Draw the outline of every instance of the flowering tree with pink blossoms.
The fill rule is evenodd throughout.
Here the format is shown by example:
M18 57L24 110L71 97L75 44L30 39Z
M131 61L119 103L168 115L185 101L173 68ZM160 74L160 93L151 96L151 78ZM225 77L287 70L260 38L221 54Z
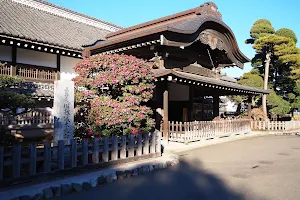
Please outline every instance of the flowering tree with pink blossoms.
M76 100L79 104L76 108L78 114L86 119L88 126L87 136L100 136L128 134L128 133L137 134L142 132L149 131L152 127L154 122L150 117L152 113L151 109L144 104L152 98L154 86L154 75L152 71L154 64L132 56L115 54L106 54L102 55L98 54L82 60L74 68L78 76L74 78L75 85L78 89L76 92Z

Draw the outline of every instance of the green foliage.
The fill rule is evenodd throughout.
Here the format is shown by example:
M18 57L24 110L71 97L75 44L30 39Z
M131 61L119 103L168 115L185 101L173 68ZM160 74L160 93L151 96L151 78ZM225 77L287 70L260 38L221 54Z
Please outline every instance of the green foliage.
M289 92L288 97L290 100L294 100L296 97L296 95L292 93L290 93Z
M272 114L270 115L276 116L278 115L283 116L289 113L290 111L290 103L282 98L283 97L279 96L273 91L267 97L268 106L269 106L272 108L268 111Z
M23 94L20 94L15 92L2 90L0 93L0 100L1 104L0 105L0 109L8 108L12 110L14 112L18 107L25 108L29 108L34 104L34 100L27 96Z
M20 78L16 76L0 75L0 88L3 88L17 85L23 82L24 81Z
M291 111L291 107L295 108L298 104L298 98L300 89L294 88L296 82L300 82L300 50L296 47L297 38L295 34L292 30L283 28L278 30L275 32L270 21L265 19L261 19L256 21L251 29L250 38L247 43L253 44L256 54L251 62L254 69L256 69L260 76L268 80L268 87L275 91L268 96L268 104L269 112L273 115L283 115ZM270 57L268 77L264 77L265 71L265 63L269 55ZM293 91L297 89L297 92Z
M258 69L252 69L250 72L246 73L242 76L240 78L238 81L239 84L248 86L253 87L259 88L263 88L263 78L260 76L259 71ZM236 95L234 96L229 96L230 99L235 102L238 103L244 102L247 98L247 96L240 95ZM257 101L257 97L253 97L252 101L255 102Z
M286 28L282 28L278 30L275 32L276 35L290 38L291 38L296 44L298 40L296 34L290 29Z
M300 96L300 83L296 83L293 90L296 95L299 96Z
M261 37L265 36L269 34L273 34L275 33L275 29L272 26L271 22L268 20L264 19L260 19L255 22L250 31L250 34L251 38L256 39L260 38Z
M252 72L246 73L242 76L238 82L240 84L253 87L259 88L263 88L263 78L258 74L258 70L253 70Z
M255 41L253 48L255 49L257 53L264 53L265 50L269 51L274 52L275 55L283 55L286 47L289 46L289 48L292 44L294 42L289 38L284 37L271 34L269 34L261 37ZM292 43L290 43L291 41Z
M20 94L16 92L12 91L10 87L15 86L17 86L23 82L22 78L16 77L14 75L14 77L6 75L0 75L0 111L1 113L1 109L10 109L11 112L8 114L15 114L16 108L20 107L23 108L27 108L31 107L34 103L34 101L31 97L24 94ZM6 133L6 131L3 126L0 125L0 146L10 147L13 143L17 142L16 141L14 136ZM0 69L7 64L0 63ZM4 113L5 115L8 113Z
M294 109L299 109L300 107L300 96L297 96L294 100L292 104L291 103L291 108Z

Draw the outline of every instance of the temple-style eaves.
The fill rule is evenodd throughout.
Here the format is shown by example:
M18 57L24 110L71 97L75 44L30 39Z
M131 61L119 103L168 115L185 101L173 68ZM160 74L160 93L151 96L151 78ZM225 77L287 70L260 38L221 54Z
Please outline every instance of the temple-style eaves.
M194 85L202 88L201 90L203 95L219 94L220 96L225 95L250 95L269 94L270 92L269 90L265 90L257 88L241 85L236 83L217 79L198 75L184 72L171 69L158 69L154 71L156 79L155 80L156 82L163 81L171 82L175 83L184 84Z
M124 29L108 34L105 41L98 41L95 45L86 48L83 55L88 56L100 53L116 53L121 52L139 57L151 59L155 54L165 57L169 55L179 59L188 58L190 63L196 62L207 68L212 68L232 66L236 66L243 68L244 63L251 61L239 50L236 39L232 31L222 20L221 14L218 12L217 7L214 3L210 2L195 8L172 15ZM214 56L214 60L210 59Z

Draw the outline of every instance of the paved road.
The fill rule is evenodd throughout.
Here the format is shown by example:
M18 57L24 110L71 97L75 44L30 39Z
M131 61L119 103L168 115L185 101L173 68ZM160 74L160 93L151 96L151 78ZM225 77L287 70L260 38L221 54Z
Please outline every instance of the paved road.
M175 167L158 172L128 179L80 193L74 193L68 196L58 198L58 200L100 200L104 199L115 200L187 200L250 200L296 200L300 199L300 137L296 136L268 136L264 137L251 138L208 147L186 152L180 154L181 159L181 163Z

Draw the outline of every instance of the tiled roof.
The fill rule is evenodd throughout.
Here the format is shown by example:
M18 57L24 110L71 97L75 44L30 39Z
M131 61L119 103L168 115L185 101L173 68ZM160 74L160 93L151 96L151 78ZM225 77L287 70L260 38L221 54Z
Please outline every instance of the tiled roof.
M45 44L49 44L61 47L77 50L82 50L83 45L91 44L99 40L104 40L105 35L115 30L120 30L121 27L90 17L65 9L43 1L35 0L22 0L24 1L16 0L0 0L0 35L4 35L19 38L25 39ZM27 1L32 3L30 4L25 2Z

